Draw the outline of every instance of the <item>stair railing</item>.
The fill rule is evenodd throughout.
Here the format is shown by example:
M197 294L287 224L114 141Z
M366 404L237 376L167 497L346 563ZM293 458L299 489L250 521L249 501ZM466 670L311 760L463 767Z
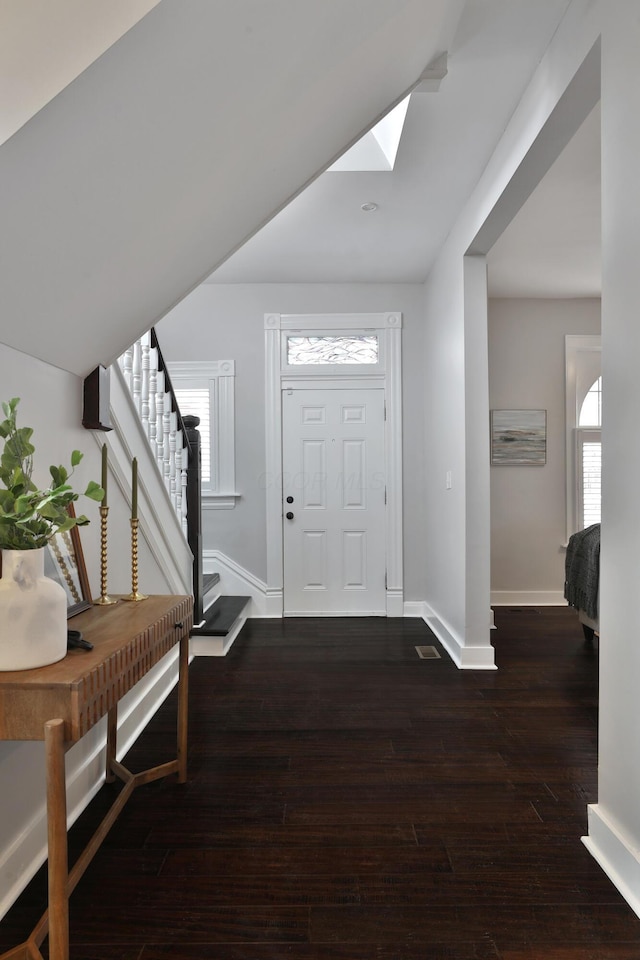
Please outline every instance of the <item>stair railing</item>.
M201 523L201 450L197 417L187 416L183 419L156 334L153 328L138 340L119 358L118 362L178 519L193 555L193 571L194 617L196 625L202 618L203 599Z
M118 361L152 451L185 537L189 537L187 516L188 504L187 489L190 442L156 335L153 328L128 348Z

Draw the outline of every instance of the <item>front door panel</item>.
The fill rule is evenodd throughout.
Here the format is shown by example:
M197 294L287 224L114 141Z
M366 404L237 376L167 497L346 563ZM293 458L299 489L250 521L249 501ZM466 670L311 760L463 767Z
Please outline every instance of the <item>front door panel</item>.
M284 569L285 615L386 615L385 569L384 391L380 389L287 389L283 391Z

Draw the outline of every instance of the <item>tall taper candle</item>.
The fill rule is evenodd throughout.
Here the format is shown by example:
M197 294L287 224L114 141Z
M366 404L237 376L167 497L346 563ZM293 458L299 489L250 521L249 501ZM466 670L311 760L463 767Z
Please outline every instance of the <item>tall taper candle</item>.
M102 447L102 470L101 485L104 491L104 496L101 505L106 508L107 504L107 446L105 442Z
M137 519L138 513L138 465L137 458L134 457L132 463L132 496L131 519Z

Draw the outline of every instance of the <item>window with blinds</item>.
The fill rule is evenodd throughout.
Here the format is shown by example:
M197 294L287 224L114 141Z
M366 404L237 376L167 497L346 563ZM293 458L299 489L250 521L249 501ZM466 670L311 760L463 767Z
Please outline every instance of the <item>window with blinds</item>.
M601 520L601 450L600 429L578 428L577 433L578 515L578 529L583 529Z
M175 387L174 390L178 403L181 415L192 415L200 418L199 430L201 439L201 479L203 484L209 484L211 480L212 467L211 460L211 402L210 391L208 387Z
M601 442L584 442L582 452L583 509L583 521L584 527L600 522L601 516Z
M235 360L214 361L171 361L167 364L182 416L190 414L200 417L202 501L203 509L234 509L238 495L235 489Z

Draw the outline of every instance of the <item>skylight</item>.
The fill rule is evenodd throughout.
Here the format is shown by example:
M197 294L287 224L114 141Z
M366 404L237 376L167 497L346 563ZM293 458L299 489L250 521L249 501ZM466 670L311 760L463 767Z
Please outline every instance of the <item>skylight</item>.
M409 103L410 96L408 96L392 110L374 127L358 141L327 170L336 172L355 171L393 171Z

